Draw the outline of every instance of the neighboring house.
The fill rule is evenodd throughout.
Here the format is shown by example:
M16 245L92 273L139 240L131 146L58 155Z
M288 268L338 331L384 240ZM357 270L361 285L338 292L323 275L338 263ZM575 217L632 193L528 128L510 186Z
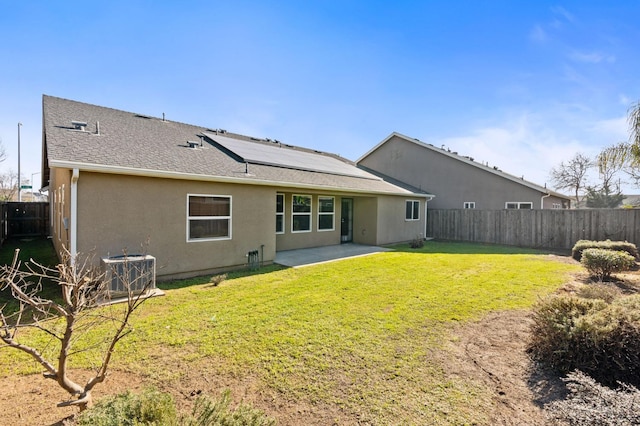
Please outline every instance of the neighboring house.
M355 162L360 167L385 178L389 177L435 195L434 200L429 203L429 209L462 209L471 208L488 210L507 209L561 209L570 207L570 198L515 176L503 172L495 167L490 167L476 161L472 158L459 155L446 149L433 146L394 132Z
M121 255L124 248L130 254L145 252L156 257L158 278L197 276L246 265L249 252L259 253L265 264L273 262L277 251L339 244L343 242L378 245L412 240L424 232L428 194L404 185L393 184L358 168L351 162L334 155L288 145L275 141L247 137L226 132L44 95L43 100L43 182L47 183L51 208L52 237L56 249L68 248L72 254L94 252L98 258Z

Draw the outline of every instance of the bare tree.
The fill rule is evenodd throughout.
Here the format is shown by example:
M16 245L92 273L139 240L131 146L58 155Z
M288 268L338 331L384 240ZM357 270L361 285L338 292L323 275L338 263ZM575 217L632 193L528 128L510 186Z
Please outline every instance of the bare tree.
M5 161L7 157L6 150L3 143L2 142L1 138L0 140L0 163Z
M0 271L0 291L9 291L17 304L0 306L0 339L4 345L25 352L33 358L45 369L44 376L54 380L73 397L69 401L60 402L57 406L78 406L81 411L92 405L92 392L95 386L105 380L111 359L118 342L131 332L130 322L132 314L143 302L147 283L143 287L127 281L128 273L123 278L128 295L125 303L100 306L101 302L109 300L109 290L103 276L95 267L91 267L90 256L86 256L82 261L66 252L56 271L32 261L26 264L26 271L20 270L19 249L15 252L12 264L3 267ZM71 377L69 361L75 354L94 350L99 359L91 377L83 384ZM41 297L42 283L47 279L59 286L63 302ZM49 341L40 348L33 343L40 340L21 338L26 328L32 330L27 334L39 333ZM99 343L90 345L81 343L80 336L89 332L102 337ZM114 326L110 332L99 331L95 328L106 322ZM55 350L46 349L53 345ZM134 293L134 287L141 291Z
M550 173L551 178L556 189L564 189L573 191L575 195L576 203L580 203L580 194L586 186L586 175L589 169L593 167L595 163L589 158L583 154L577 153L574 157L566 162L561 162L559 166L553 168Z
M6 172L0 173L0 201L9 201L13 200L16 195L18 191L17 183L18 181L16 172L10 170Z

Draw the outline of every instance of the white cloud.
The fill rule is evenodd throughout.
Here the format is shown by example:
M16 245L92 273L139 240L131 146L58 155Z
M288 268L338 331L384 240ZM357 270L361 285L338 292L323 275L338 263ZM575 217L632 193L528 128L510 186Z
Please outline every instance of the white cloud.
M629 106L632 102L631 98L630 98L624 94L620 94L618 98L621 105Z
M623 116L615 118L596 121L590 126L589 130L601 136L605 145L612 145L618 142L625 141L628 139L628 127L627 116L623 114Z
M549 37L545 30L539 25L535 25L531 30L529 34L529 39L535 42L541 43L546 42L549 38Z
M444 145L452 151L456 151L461 155L474 157L475 161L497 167L502 171L535 183L552 187L549 175L552 168L580 153L594 158L606 143L596 145L567 129L563 132L546 125L543 117L522 113L520 115L496 125L473 129L466 135L445 138L432 143L437 146ZM620 119L596 121L591 129L584 129L601 138L608 133L620 134Z
M559 6L556 6L551 8L551 12L557 17L554 21L554 22L560 24L562 20L563 21L571 23L575 22L575 16L569 12L564 8Z
M606 62L607 63L612 63L616 61L616 56L607 54L600 52L586 52L574 51L569 54L569 58L577 62L597 64L598 63Z

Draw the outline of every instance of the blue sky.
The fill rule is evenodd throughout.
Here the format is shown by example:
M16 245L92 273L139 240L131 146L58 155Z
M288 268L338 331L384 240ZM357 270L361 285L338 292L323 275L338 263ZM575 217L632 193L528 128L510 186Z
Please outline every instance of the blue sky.
M374 1L134 1L0 1L0 138L9 156L0 171L17 170L17 123L21 121L22 173L28 180L41 169L42 93L159 117L251 135L330 152L355 160L394 131L458 152L540 184L549 183L549 169L579 152L594 156L604 147L628 138L627 109L640 99L640 2L634 1Z

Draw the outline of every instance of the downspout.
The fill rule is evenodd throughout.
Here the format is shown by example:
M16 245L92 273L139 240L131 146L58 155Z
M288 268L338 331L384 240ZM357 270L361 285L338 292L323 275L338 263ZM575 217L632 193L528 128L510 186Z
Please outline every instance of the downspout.
M78 205L77 200L77 191L79 175L79 169L74 168L71 180L70 219L70 249L71 261L74 265L77 254L77 209Z
M551 196L551 194L549 193L547 194L542 196L541 199L541 204L540 208L543 209L544 209L544 199Z

